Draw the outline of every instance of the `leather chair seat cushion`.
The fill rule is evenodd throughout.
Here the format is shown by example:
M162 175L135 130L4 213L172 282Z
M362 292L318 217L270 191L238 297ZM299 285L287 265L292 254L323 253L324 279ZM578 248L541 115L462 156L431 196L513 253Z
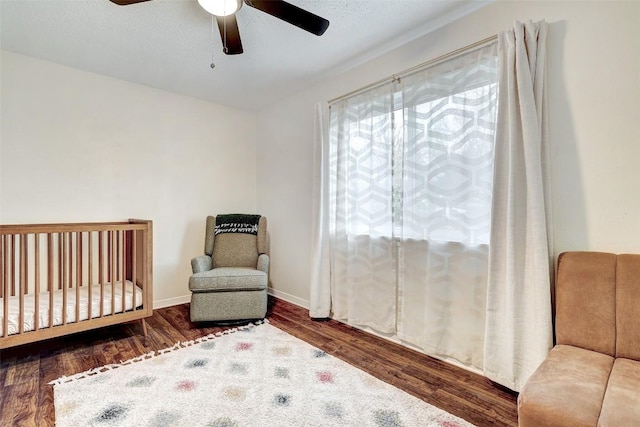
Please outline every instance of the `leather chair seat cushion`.
M600 414L601 406L609 378L615 359L609 355L568 345L557 345L551 351L545 360L529 379L521 391L518 401L519 426L597 426Z
M193 292L219 292L238 291L261 290L266 289L268 280L265 272L256 269L240 267L220 267L207 271L195 273L189 278L189 289Z
M640 425L640 361L633 360L622 358L616 358L609 380L603 403L598 426L607 427Z

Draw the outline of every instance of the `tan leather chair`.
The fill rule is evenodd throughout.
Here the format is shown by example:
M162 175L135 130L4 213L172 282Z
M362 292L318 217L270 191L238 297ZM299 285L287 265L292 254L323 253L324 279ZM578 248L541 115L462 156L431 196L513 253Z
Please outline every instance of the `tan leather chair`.
M566 252L559 256L556 289L556 321L555 328L557 344L523 387L518 398L519 427L559 427L572 426L613 427L640 426L640 302L640 255L591 252Z

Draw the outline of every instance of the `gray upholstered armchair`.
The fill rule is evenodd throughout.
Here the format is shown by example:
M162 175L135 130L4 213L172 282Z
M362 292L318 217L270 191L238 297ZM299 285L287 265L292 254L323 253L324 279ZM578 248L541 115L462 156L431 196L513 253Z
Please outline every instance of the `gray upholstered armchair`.
M205 254L192 259L191 263L193 274L189 280L189 288L192 293L190 309L190 317L192 322L209 321L235 321L265 318L267 308L267 291L269 264L269 258L267 254L267 222L265 217L258 215L232 214L228 215L208 216L206 221Z

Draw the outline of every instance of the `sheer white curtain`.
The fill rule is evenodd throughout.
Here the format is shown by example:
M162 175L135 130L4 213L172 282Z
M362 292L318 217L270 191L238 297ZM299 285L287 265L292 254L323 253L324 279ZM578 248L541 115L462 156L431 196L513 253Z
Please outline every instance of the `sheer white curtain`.
M484 372L490 379L518 391L546 356L552 344L551 287L551 233L548 160L548 139L545 76L545 66L547 26L545 22L524 24L516 22L513 28L499 34L500 74L500 91L494 179L486 328L484 347Z
M316 259L330 262L330 280L315 278L311 297L312 317L325 317L327 297L322 292L330 281L330 310L333 317L356 326L366 326L418 346L428 353L455 359L481 370L490 220L493 155L498 73L496 42L457 56L423 70L331 105L328 140L318 137L317 151L324 167L329 199L323 206L328 209L328 233L316 233ZM329 243L329 251L322 256L322 241ZM318 261L314 274L323 275Z
M403 79L404 121L403 179L399 233L399 300L398 337L418 346L428 353L450 358L477 369L482 367L491 208L493 157L498 88L498 64L496 42Z
M329 187L329 206L331 265L331 288L333 317L354 325L367 326L384 333L395 333L396 319L396 273L395 246L393 240L393 165L394 131L398 132L394 126L394 109L395 87L392 82L331 106L329 143L331 168Z

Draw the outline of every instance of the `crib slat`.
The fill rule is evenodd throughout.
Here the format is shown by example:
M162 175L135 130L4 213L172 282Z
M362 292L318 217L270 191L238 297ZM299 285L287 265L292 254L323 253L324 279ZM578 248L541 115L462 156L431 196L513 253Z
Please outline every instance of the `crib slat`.
M7 236L2 234L2 239L1 243L2 249L2 258L1 265L2 263L3 302L3 335L4 337L8 336L8 303L10 295L9 290L8 265L8 261Z
M73 232L69 232L67 235L67 242L66 240L67 246L67 280L66 284L69 289L73 288L73 276L74 278L73 269Z
M115 278L116 280L115 271L115 241L114 243L115 237L115 232L111 232L111 261L109 266L109 270L111 278L110 285L111 283L111 315L113 315L115 311Z
M62 292L63 296L62 301L62 324L65 325L67 324L67 316L68 288L68 281L67 283L68 276L67 269L68 247L68 233L64 232L66 233L62 233Z
M80 321L80 290L82 277L81 267L82 269L81 243L81 233L77 231L76 236L76 249L75 254L76 276L75 290L76 296L75 310L76 314L75 321L78 322Z
M88 298L89 302L88 307L88 318L91 319L93 318L92 308L92 304L93 298L92 300L93 277L93 240L92 238L93 234L90 230L88 233L88 267L87 265L88 273Z
M21 291L22 294L28 294L29 292L28 256L28 246L29 234L21 234L20 237L21 260L20 264L21 272L21 280L23 285Z
M116 262L115 269L114 274L115 272L115 277L114 281L116 281L120 280L120 248L121 244L120 235L120 231L115 231L116 237L116 245L115 254Z
M107 282L112 282L112 279L113 280L111 275L112 271L111 264L112 266L112 237L113 231L108 231L107 234Z
M35 305L34 310L34 330L37 331L40 327L39 323L40 299L40 237L39 233L35 233L34 236L34 263L35 267L34 274L34 286L35 290L34 301Z
M126 236L124 231L121 231L119 235L120 235L122 240L121 245L121 266L120 275L122 286L122 312L124 313L126 310L126 279L125 275L126 257L125 252L126 244Z
M104 232L99 230L99 237L98 235L99 241L98 247L99 255L99 273L100 295L100 317L104 317L104 303L103 305L104 297L104 249L103 251L104 245Z
M18 283L19 307L18 326L18 330L20 334L24 333L24 297L27 286L26 282L27 272L26 274L27 240L27 235L21 234L19 239L20 243L19 253L18 257L20 272L20 277Z
M63 287L63 276L64 278L63 271L64 273L63 264L63 233L58 233L57 237L58 247L57 255L58 265L58 280L57 289L62 291Z
M131 280L133 284L132 309L135 311L137 306L136 301L136 296L137 292L136 291L137 287L136 270L136 256L137 248L136 239L137 231L131 231L131 255L130 253L131 259Z
M82 283L83 279L84 267L84 263L83 259L84 259L83 253L84 239L84 234L81 232L77 232L78 238L79 236L78 245L78 261L77 261L79 266L78 283Z
M53 233L47 233L47 260L48 282L47 287L49 300L48 319L48 326L50 329L53 325L53 297L55 289L53 285L54 279L54 252Z
M11 247L10 251L11 259L11 295L14 296L16 295L16 283L15 260L15 234L11 234Z

